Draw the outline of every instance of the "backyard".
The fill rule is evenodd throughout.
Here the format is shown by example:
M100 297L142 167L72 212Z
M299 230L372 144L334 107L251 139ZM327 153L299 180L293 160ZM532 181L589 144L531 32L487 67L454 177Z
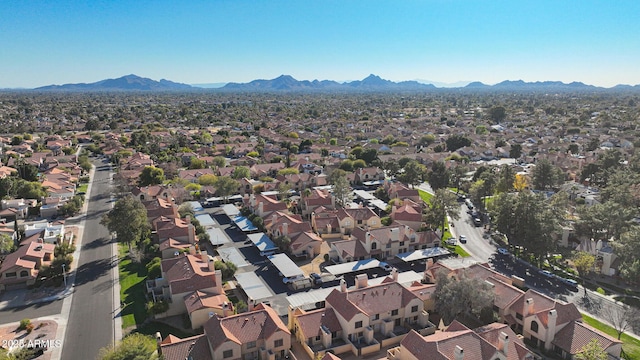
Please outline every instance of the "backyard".
M627 355L629 359L640 359L640 341L636 338L623 333L620 339L623 343L623 352ZM583 320L585 323L590 325L595 328L600 330L609 335L617 339L617 333L615 329L587 315L582 314Z

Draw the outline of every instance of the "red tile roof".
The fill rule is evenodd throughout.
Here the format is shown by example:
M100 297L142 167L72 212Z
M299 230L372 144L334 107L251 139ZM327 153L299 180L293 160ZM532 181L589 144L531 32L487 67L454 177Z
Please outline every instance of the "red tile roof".
M573 355L576 354L593 339L596 339L602 349L607 349L614 345L622 342L612 337L578 321L573 321L556 333L556 335L552 343L564 350Z

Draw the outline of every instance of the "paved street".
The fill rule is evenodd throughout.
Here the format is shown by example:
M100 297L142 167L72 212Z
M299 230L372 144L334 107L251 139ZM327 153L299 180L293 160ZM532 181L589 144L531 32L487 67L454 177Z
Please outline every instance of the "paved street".
M75 275L75 292L72 299L66 331L62 359L95 359L100 348L107 346L114 342L114 293L114 285L113 268L117 266L117 262L113 258L111 239L108 230L99 223L102 215L112 207L110 196L110 169L107 164L95 161L96 169L89 199L88 208L85 220L80 260Z

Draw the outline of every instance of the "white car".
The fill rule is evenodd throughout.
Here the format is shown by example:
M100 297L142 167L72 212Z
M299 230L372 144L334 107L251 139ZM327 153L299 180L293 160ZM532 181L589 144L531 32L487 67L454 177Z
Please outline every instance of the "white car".
M392 268L388 263L384 262L380 262L379 267L386 271L391 271L392 269Z
M446 240L446 244L448 245L455 246L457 243L457 239L453 237L450 237L450 238Z
M555 276L554 274L547 270L542 270L541 269L540 274L548 278L554 278Z
M467 241L467 237L464 235L460 235L459 238L460 243L461 243L465 244Z

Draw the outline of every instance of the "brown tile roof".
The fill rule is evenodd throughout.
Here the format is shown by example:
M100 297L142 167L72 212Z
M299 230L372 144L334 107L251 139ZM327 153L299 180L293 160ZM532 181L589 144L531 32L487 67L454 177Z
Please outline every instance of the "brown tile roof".
M363 313L370 317L376 314L386 313L398 309L406 307L410 301L418 297L395 281L371 286L355 290L351 290L345 293L337 290L332 291L326 300L327 305L333 308L345 319L350 320L357 313Z
M216 286L215 276L215 272L209 270L208 263L201 260L198 256L194 255L184 254L186 255L173 258L162 260L161 267L163 276L169 284L170 288L172 294L179 294L197 290L211 288Z
M366 248L364 246L360 241L355 239L350 240L336 241L331 244L334 246L342 258L350 257L357 258L369 255Z
M204 332L209 340L211 348L215 350L222 344L228 341L231 341L241 345L250 342L268 338L277 332L283 332L290 335L290 332L274 310L271 307L259 304L254 311L227 317L222 319L216 316L209 319L204 326Z
M172 335L168 335L161 343L161 350L164 360L183 360L191 358L201 360L211 360L212 358L209 349L206 335L199 335L183 339L180 339Z
M587 344L593 339L596 339L602 349L606 349L616 344L620 344L620 341L600 331L578 321L573 321L556 333L556 335L552 343L557 346L573 355L577 353Z
M321 326L326 327L330 332L337 331L342 329L338 319L333 309L331 308L324 308L302 314L297 316L298 325L301 332L305 338L320 336L322 334L321 330Z
M223 309L225 303L231 306L231 303L226 295L227 294L216 294L200 291L194 291L193 293L186 295L184 299L188 314L198 310L207 308L216 309Z

